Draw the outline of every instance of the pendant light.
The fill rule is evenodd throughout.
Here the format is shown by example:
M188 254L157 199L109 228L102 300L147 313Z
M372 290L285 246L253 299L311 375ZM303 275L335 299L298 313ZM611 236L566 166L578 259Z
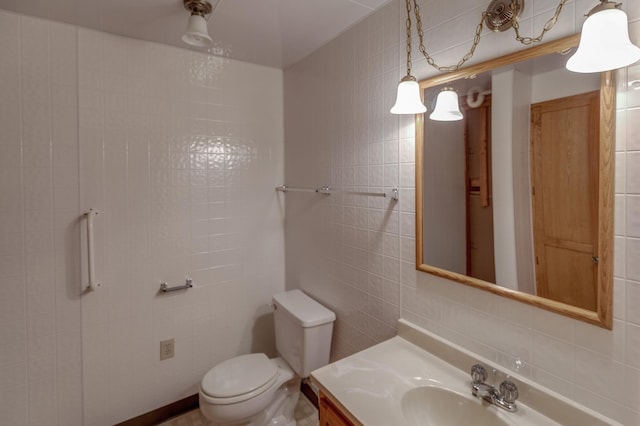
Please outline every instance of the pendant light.
M212 6L207 0L183 0L183 4L186 9L190 11L190 15L186 32L182 37L183 42L191 46L198 47L207 47L212 44L212 40L208 33L207 22L204 16L212 14Z
M588 17L583 26L579 45L577 51L566 63L566 68L570 71L584 73L600 72L624 67L633 64L640 59L640 48L631 43L628 32L628 22L627 15L620 8L621 4L606 0L601 0L600 4L593 8L587 15Z
M463 116L459 109L458 96L452 87L446 87L438 95L435 107L433 113L428 117L432 120L437 121L457 121L462 120Z
M420 99L419 85L414 77L410 75L406 75L400 82L397 89L397 96L396 101L390 112L393 114L417 114L426 112L426 108L422 102L421 97Z
M412 65L411 58L411 20L410 16L411 8L410 0L405 0L407 11L407 19L406 23L407 33L407 75L402 78L398 86L396 101L390 112L393 114L417 114L426 112L426 108L422 102L420 95L419 85L415 77L411 75L411 69Z

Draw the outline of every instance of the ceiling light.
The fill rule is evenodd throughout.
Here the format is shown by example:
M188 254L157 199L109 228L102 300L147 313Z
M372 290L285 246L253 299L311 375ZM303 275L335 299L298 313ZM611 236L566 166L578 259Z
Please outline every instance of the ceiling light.
M588 17L583 26L579 46L575 54L566 62L566 68L571 71L584 73L599 72L621 68L633 64L640 59L640 48L631 43L628 32L628 21L626 13L620 9L621 3L616 3L606 0L601 0L600 4L593 8L587 15Z
M207 22L205 16L210 15L212 11L212 6L207 0L183 0L184 7L191 12L188 22L187 30L182 37L183 42L194 47L207 47L212 44L212 40L208 33Z
M437 121L455 121L462 120L463 116L459 109L458 96L452 87L446 87L438 95L435 107L433 113L428 117L432 120Z

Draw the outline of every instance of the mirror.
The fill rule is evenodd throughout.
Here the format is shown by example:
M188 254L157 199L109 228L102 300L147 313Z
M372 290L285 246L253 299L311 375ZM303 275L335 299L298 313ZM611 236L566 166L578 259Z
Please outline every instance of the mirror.
M427 112L416 116L416 269L607 328L612 328L615 85L613 71L599 74L578 74L565 71L566 54L579 43L579 34L419 82ZM447 88L456 91L463 118L458 121L435 121L430 119L438 93Z

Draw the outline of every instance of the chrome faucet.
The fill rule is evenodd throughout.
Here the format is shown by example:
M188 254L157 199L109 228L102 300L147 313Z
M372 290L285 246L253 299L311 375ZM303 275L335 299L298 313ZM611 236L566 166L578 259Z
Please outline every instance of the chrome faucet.
M517 407L515 403L518 397L518 391L516 386L513 382L506 380L501 383L498 389L491 385L485 383L488 376L486 368L479 364L474 364L471 369L472 385L471 389L473 396L480 398L498 407L506 410L510 412L517 412Z

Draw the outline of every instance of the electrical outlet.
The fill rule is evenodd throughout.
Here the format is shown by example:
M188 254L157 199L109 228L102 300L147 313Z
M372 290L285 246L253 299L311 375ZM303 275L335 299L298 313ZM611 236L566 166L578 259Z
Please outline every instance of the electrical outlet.
M174 345L175 343L173 337L172 339L166 340L160 342L160 360L162 360L169 359L174 357Z

